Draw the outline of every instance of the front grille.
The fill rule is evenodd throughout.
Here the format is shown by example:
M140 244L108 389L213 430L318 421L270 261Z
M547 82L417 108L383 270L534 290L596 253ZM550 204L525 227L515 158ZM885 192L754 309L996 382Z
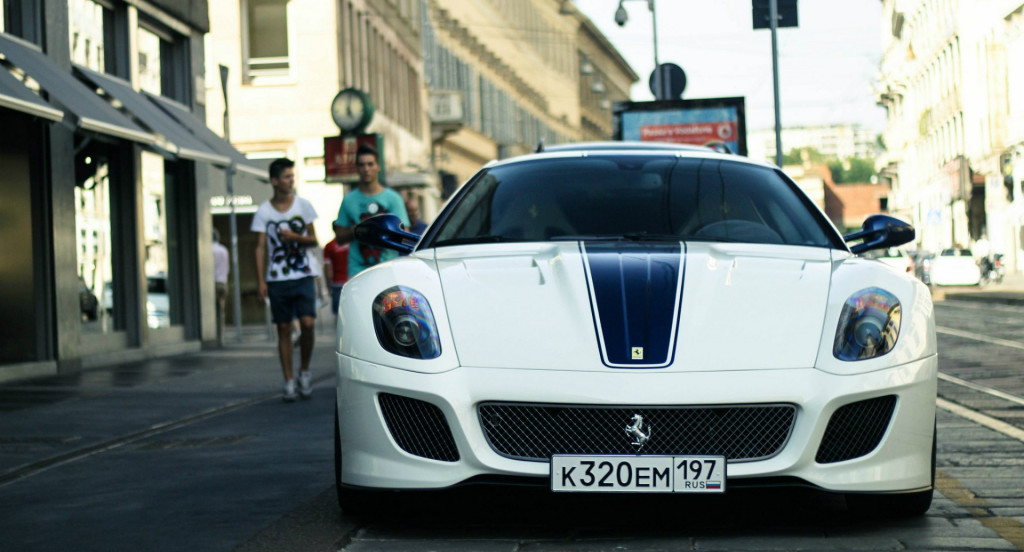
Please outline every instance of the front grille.
M896 402L895 394L849 404L837 409L830 419L815 458L816 462L823 464L839 462L866 455L877 447L890 423Z
M634 454L638 452L626 430L634 415L639 414L643 420L642 430L651 437L640 450L646 455L724 455L730 462L760 460L778 454L789 438L795 418L795 406L785 404L700 407L681 406L663 407L598 406L508 403L483 403L478 410L483 430L492 448L502 456L523 460L546 461L554 454Z
M389 431L400 448L413 455L441 461L454 462L459 460L459 454L452 433L443 413L436 405L423 401L393 394L382 393L377 397Z

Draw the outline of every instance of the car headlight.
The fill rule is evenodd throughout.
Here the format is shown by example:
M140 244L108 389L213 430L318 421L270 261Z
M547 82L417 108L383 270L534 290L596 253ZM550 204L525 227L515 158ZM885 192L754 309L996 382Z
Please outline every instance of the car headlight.
M883 355L892 350L898 338L901 319L901 306L899 301L893 294L878 288L867 288L856 293L848 299L841 312L833 350L834 356L838 359L846 361L865 360Z
M376 334L380 343L385 350L398 355L419 359L432 359L438 357L441 351L440 342L435 321L428 302L422 294L409 288L397 286L388 289L378 295L373 304L373 320Z

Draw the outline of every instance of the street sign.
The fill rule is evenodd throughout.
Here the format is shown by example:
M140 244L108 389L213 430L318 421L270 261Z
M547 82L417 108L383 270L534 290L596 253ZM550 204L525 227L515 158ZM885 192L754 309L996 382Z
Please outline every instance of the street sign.
M775 0L777 3L777 10L778 18L776 24L776 28L787 27L798 27L798 19L797 0ZM770 14L770 0L752 0L753 4L753 29L765 29L771 27Z
M671 63L662 63L652 73L649 79L649 86L652 93L657 100L675 100L680 99L685 88L687 82L685 73L682 68L675 64Z

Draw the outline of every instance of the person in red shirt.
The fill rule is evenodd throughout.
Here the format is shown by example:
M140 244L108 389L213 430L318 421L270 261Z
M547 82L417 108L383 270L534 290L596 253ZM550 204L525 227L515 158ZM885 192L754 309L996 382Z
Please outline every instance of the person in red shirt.
M341 245L338 244L336 239L332 239L324 248L324 265L326 280L330 283L332 299L332 311L337 318L338 313L341 289L348 278L349 254L350 244L346 243Z

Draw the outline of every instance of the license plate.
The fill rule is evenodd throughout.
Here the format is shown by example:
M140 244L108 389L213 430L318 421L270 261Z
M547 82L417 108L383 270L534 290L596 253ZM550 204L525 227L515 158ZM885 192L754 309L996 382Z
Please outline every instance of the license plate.
M726 464L724 456L610 456L554 455L551 460L551 489L555 492L618 492L639 493L643 492L664 493L724 493L726 488L725 469Z

